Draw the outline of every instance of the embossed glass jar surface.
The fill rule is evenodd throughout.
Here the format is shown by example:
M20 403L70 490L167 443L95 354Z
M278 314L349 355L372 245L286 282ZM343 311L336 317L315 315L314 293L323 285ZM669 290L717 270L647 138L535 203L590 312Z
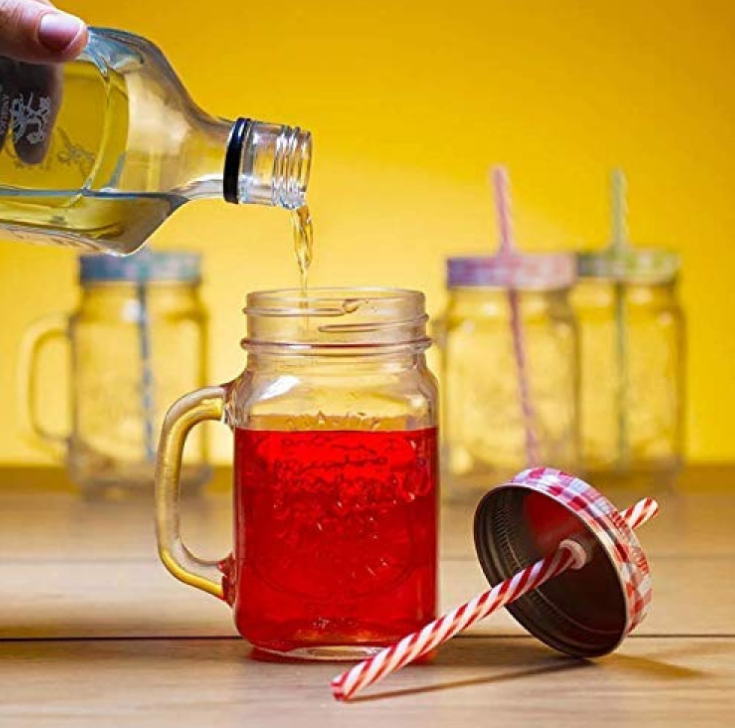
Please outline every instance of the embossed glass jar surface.
M126 491L152 488L158 433L168 404L192 387L204 384L206 372L205 339L206 317L198 292L200 277L200 256L188 253L145 253L123 259L83 256L80 261L81 296L78 308L71 316L57 314L37 322L27 333L20 359L21 396L31 428L39 441L50 445L66 459L70 477L89 494L107 490ZM43 410L36 393L40 390L38 376L49 376L36 360L39 348L55 336L69 340L71 432L67 435L52 433L43 421ZM208 478L204 433L196 433L185 455L184 478L190 486L201 484Z

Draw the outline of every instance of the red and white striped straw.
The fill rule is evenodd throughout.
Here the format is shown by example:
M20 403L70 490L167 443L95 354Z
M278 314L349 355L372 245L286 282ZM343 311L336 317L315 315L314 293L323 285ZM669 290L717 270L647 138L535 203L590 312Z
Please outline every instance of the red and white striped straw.
M654 499L648 498L644 498L620 513L621 516L628 526L630 528L634 530L646 523L658 514L659 510L659 505Z
M538 442L536 431L535 414L531 394L523 328L520 309L520 293L510 285L508 293L513 350L518 379L518 384L525 439L525 461L527 467L534 467L539 463ZM512 257L515 250L512 222L511 207L508 173L504 166L495 166L491 174L500 240L498 255L502 257Z
M383 650L375 656L356 665L332 680L331 687L335 699L346 701L367 687L374 684L445 642L458 633L570 568L580 569L588 562L590 554L582 542L575 540L568 540L562 542L556 551L485 592L427 625L421 630L405 637L394 645ZM634 529L644 524L658 513L659 507L654 499L646 498L620 513L630 528Z

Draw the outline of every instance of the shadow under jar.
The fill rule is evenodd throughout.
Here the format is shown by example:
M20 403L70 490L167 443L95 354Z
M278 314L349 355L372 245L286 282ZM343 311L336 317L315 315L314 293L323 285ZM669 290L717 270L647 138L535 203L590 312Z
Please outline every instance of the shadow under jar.
M365 657L435 618L437 580L437 386L423 355L430 342L425 332L424 296L418 292L372 288L364 289L314 289L305 298L295 291L252 292L247 299L248 336L242 343L248 353L247 366L238 378L225 386L204 389L184 397L172 407L163 426L157 478L157 523L160 558L175 577L225 600L232 607L238 631L260 651L308 659L352 659ZM193 556L181 543L178 513L178 471L184 438L194 424L209 419L223 420L234 432L234 544L232 554L219 563L207 563Z

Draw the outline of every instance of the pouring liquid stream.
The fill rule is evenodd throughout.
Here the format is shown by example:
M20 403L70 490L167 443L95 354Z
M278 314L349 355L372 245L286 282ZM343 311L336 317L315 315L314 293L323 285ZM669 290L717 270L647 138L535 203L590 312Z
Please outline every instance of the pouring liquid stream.
M307 296L308 292L308 273L312 261L313 239L313 229L311 213L307 205L303 205L292 211L291 216L293 229L294 247L300 274L301 307L308 310ZM305 322L308 329L308 315Z

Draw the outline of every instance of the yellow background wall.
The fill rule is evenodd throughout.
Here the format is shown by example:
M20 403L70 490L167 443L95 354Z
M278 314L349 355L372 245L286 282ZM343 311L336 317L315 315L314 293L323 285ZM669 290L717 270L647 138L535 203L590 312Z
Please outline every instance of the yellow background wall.
M607 236L606 174L611 166L623 165L630 178L633 239L675 248L684 255L683 299L689 315L689 453L693 460L735 459L730 419L735 406L732 366L735 359L735 177L735 4L727 0L516 0L403 0L270 2L170 0L70 0L62 6L96 24L127 28L157 41L200 106L222 117L241 115L304 126L315 134L315 152L310 197L317 229L313 284L385 284L425 289L433 313L443 304L443 260L447 255L488 250L496 236L485 176L490 162L506 162L514 179L517 237L535 250L602 244ZM288 216L276 210L236 208L217 201L188 204L156 233L151 243L159 249L179 247L206 251L205 300L211 312L211 377L213 382L231 379L242 367L243 297L251 289L297 285ZM20 333L31 320L50 311L71 309L76 301L74 252L2 242L0 246L0 462L48 461L19 437L14 405L14 364ZM50 371L47 383L52 409L62 407L64 388L60 373ZM230 443L223 432L216 443L217 458L226 460Z

